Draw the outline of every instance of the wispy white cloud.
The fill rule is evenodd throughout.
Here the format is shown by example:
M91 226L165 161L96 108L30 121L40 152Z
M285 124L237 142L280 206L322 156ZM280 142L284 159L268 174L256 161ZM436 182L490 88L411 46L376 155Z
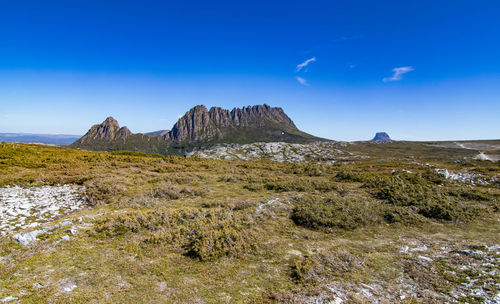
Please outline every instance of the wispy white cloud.
M409 66L405 66L407 67L397 67L392 70L394 73L391 77L387 77L383 78L384 83L385 82L398 81L402 79L402 75L406 73L410 72L414 70L413 67Z
M298 72L302 70L303 68L307 67L308 64L312 62L315 62L316 61L316 57L311 57L313 58L308 59L305 61L301 63L296 66L296 71Z
M308 86L307 80L299 76L296 76L297 81L301 84L307 86Z

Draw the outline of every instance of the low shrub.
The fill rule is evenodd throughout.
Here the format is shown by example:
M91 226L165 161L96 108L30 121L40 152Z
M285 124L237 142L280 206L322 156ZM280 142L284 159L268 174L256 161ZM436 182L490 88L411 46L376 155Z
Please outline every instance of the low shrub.
M121 214L117 214L97 221L94 230L94 235L103 235L107 237L114 237L124 235L128 233L134 233L143 239L144 243L155 245L166 244L184 250L186 255L204 261L217 259L224 256L237 256L255 247L248 222L245 217L228 210L220 209L200 210L186 208L174 211L167 209L129 212Z
M204 217L196 222L196 226L189 237L189 241L186 247L187 255L202 261L214 260L226 256L238 256L252 249L251 236L245 228L231 217L222 218L215 213L210 213L209 216Z
M349 171L340 171L336 174L335 178L340 181L353 182L364 182L366 181L368 177L365 175L360 173Z
M380 213L380 208L370 205L374 204L367 201L345 198L331 197L321 198L316 196L308 195L300 198L295 205L292 211L292 219L296 224L315 229L324 228L338 228L350 230L363 226L369 223L374 223L379 221L381 217Z
M399 176L394 176L389 178L373 180L370 185L376 185L374 197L383 200L396 208L389 208L384 217L388 222L408 222L398 214L413 215L415 212L431 219L451 221L456 220L467 221L477 215L477 210L472 206L466 205L462 202L455 200L451 200L442 189L429 184L423 179L419 177L413 178L406 178ZM406 208L406 210L399 208L401 207ZM414 221L412 218L410 222Z

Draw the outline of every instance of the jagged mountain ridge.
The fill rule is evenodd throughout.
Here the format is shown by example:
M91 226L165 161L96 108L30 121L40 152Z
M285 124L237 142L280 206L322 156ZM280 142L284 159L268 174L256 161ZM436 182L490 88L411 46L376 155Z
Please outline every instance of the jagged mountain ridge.
M235 143L270 142L277 141L297 143L323 140L299 130L294 123L285 113L282 108L274 107L265 104L234 109L230 111L219 107L213 107L209 110L203 105L196 106L188 111L185 115L180 118L170 131L158 136L153 136L139 133L134 134L126 127L120 127L117 121L110 116L101 124L92 126L85 135L69 146L94 150L128 150L166 154L175 153L182 153L196 147L207 146L220 143Z

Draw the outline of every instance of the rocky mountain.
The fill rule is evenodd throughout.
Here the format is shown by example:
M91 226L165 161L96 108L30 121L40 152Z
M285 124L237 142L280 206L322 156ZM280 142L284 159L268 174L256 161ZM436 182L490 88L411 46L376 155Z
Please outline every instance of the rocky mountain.
M156 132L144 134L134 134L126 127L120 127L117 121L109 116L102 124L92 126L85 135L70 146L72 147L96 150L127 150L168 154L174 153L179 154L200 147L205 147L222 143L234 143L243 144L255 142L277 142L302 143L323 140L299 130L294 123L285 113L282 108L274 107L265 104L240 108L235 108L231 111L217 107L213 107L208 110L204 105L198 105L188 111L177 122L170 131L158 134Z
M391 139L387 133L385 132L377 132L372 141L390 141Z
M78 143L84 144L87 142L95 141L96 140L100 141L101 140L108 141L121 139L123 140L133 133L126 127L120 128L117 120L112 117L108 117L103 123L99 124L93 125L90 129L84 136L77 140Z
M265 104L240 108L236 108L231 111L217 107L213 107L208 110L205 106L201 105L195 107L188 111L174 126L172 131L164 135L165 139L177 142L195 143L200 142L211 142L244 143L260 141L300 141L309 140L315 137L298 130L292 120L284 113L283 109L271 107Z

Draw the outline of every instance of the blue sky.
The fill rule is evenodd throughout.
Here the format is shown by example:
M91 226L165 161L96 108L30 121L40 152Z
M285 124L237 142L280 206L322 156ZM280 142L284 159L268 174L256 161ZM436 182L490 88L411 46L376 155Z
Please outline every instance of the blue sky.
M135 1L53 0L39 1L7 0L0 2L0 132L21 132L83 134L92 124L100 122L110 115L136 133L171 128L179 116L196 104L229 108L265 103L282 107L302 130L323 137L340 140L367 140L378 131L386 131L395 139L420 140L440 140L500 138L500 1L431 1Z

